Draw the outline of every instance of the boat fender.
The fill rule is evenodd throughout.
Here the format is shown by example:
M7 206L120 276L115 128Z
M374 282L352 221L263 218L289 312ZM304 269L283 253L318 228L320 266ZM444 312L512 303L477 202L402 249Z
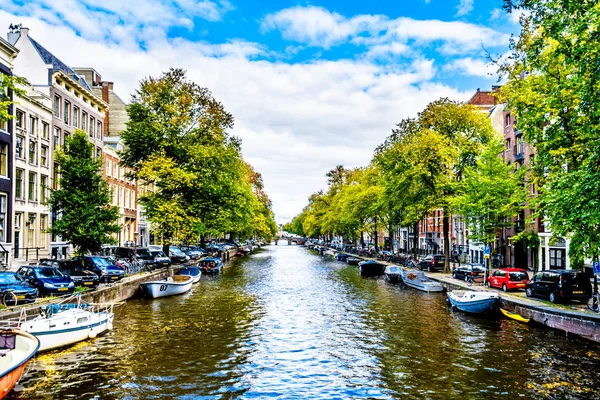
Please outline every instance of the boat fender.
M88 335L89 339L93 339L97 337L97 335L95 331L94 330L90 330L89 334Z

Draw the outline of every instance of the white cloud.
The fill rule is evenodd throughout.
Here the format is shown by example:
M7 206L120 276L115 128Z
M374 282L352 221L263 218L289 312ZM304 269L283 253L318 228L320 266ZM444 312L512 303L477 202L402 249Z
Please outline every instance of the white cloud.
M215 97L234 115L236 122L233 133L243 139L243 156L263 174L266 189L274 202L274 210L280 223L289 220L302 209L309 194L325 187L325 173L337 164L353 167L368 164L375 147L383 141L400 119L414 115L429 102L441 96L464 100L471 96L471 91L463 92L434 81L437 68L433 60L418 55L401 64L381 65L364 58L356 60L318 61L294 64L253 57L270 52L263 45L240 40L233 40L219 44L167 38L165 28L147 29L143 34L154 39L141 47L133 40L127 41L128 35L136 35L140 23L121 24L113 29L103 31L111 40L100 39L91 29L89 36L78 35L73 29L50 20L51 15L42 17L38 10L32 17L18 17L0 9L0 27L19 22L30 28L30 35L68 64L94 67L106 80L115 81L115 90L126 100L143 77L156 76L170 67L180 67L186 69L190 78L211 90ZM92 14L81 13L81 17L90 24L97 18ZM400 54L405 49L400 45L392 45L387 49Z
M456 16L461 16L466 15L471 12L473 8L473 4L474 0L460 0L459 4L457 7L457 11Z
M476 59L469 57L465 58L457 59L445 65L444 70L457 72L463 75L480 77L485 78L490 78L497 77L498 66L490 62L487 62L481 59Z

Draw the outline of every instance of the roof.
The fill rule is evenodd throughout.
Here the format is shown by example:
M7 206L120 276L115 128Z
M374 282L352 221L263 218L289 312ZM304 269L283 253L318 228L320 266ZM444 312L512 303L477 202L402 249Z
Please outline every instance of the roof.
M44 47L36 41L33 38L29 37L30 41L36 49L43 60L45 64L50 64L54 70L58 70L63 72L68 75L75 80L91 93L92 90L86 81L77 74L76 75L75 71L68 66Z

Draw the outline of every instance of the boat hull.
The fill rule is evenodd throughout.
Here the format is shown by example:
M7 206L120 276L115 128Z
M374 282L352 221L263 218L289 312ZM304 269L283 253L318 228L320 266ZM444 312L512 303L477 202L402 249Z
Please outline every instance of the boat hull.
M359 263L359 268L361 276L366 277L374 277L384 275L386 265L368 261L366 262Z
M180 269L175 273L178 275L182 275L191 276L192 278L192 283L198 283L200 280L201 276L201 272L200 268L196 267L188 267Z
M148 282L140 284L142 288L147 295L152 298L159 298L183 294L184 293L190 290L193 283L193 279L190 275L188 280L184 282L174 282L160 281Z
M25 341L29 344L26 349L20 349L20 351L11 350L11 351L15 351L15 354L8 354L3 357L19 357L12 362L0 371L0 400L5 398L9 394L20 379L28 363L38 350L40 345L39 340L34 336L25 332L17 331L8 331L20 336L19 341ZM4 362L10 361L7 359L3 359ZM7 331L2 332L7 334Z
M475 314L484 314L489 313L493 311L497 303L498 299L494 297L492 297L485 299L481 299L467 302L458 300L449 294L448 298L451 304L457 309L466 313Z
M412 288L429 293L437 293L444 292L444 287L439 282L435 282L427 278L422 271L410 270L403 272L402 280L404 284Z

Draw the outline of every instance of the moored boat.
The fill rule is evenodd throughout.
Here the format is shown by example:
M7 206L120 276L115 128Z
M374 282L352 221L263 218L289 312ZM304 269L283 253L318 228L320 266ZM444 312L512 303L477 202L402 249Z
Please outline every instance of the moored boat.
M350 256L348 254L344 253L337 253L336 258L337 261L346 261Z
M390 282L399 282L401 279L401 274L402 270L401 267L393 265L387 265L384 272L386 280Z
M26 332L15 329L0 330L0 400L6 397L20 379L27 364L36 353L40 346L40 342L38 338Z
M174 275L173 277L169 277L164 280L147 282L140 284L140 286L147 295L152 298L158 298L182 294L190 290L193 282L193 277L188 275Z
M358 264L361 275L367 277L371 277L383 275L386 265L377 262L372 260L363 261Z
M346 263L350 265L358 265L362 260L359 258L353 257L349 257L346 259Z
M223 263L221 259L217 257L208 257L200 261L199 266L202 272L207 274L218 273L222 271L223 267Z
M449 300L452 306L461 311L473 314L483 314L491 312L498 303L500 297L498 293L489 291L467 291L455 290L447 294Z
M192 283L198 283L201 277L201 271L199 267L195 267L189 266L190 267L185 267L177 269L174 273L176 275L191 276L193 279Z
M92 339L113 328L114 315L113 310L114 304L62 303L64 304L53 304L45 306L40 309L40 315L34 318L20 322L21 329L37 337L40 341L39 351L46 351L71 345L87 339Z
M335 256L335 252L332 250L325 250L322 255L325 256L333 257Z
M402 280L404 284L415 289L420 290L426 292L444 292L444 287L440 283L432 280L426 277L423 271L417 270L402 270L401 275Z

